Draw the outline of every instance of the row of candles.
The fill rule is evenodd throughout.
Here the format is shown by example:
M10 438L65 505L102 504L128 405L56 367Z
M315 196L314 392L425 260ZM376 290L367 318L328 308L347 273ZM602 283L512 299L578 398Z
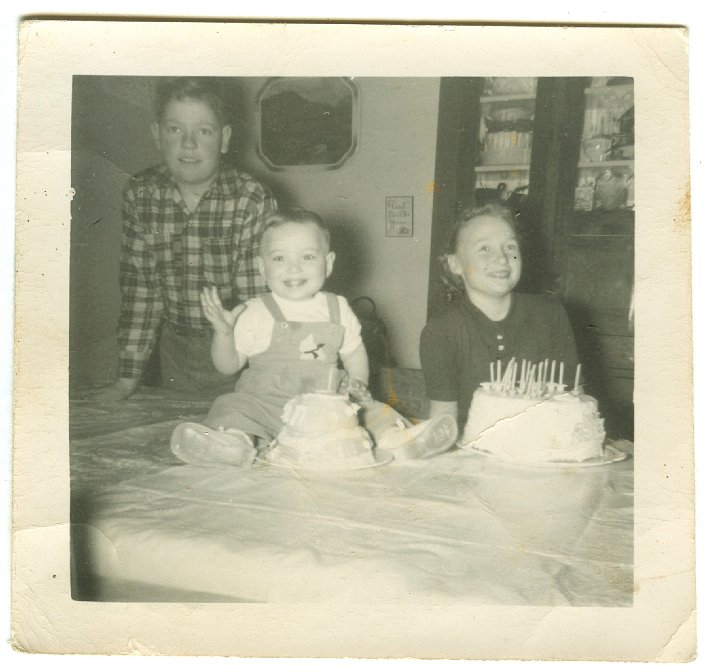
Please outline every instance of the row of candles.
M524 358L519 364L514 356L508 363L503 374L501 359L490 364L490 383L482 383L482 387L506 395L520 395L532 397L547 396L564 392L566 387L564 383L564 364L562 360L557 367L555 359L551 362L547 359L538 363L532 363ZM578 364L575 371L574 392L578 391L580 384L581 364ZM558 374L556 380L556 369Z

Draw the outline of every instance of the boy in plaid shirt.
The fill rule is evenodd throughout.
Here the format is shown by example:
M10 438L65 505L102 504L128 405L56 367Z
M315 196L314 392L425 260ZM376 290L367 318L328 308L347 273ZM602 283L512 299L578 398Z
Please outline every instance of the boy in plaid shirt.
M222 303L233 305L267 291L254 261L258 254L258 232L263 213L277 208L271 192L250 176L222 162L222 155L228 152L231 131L220 85L212 78L170 78L158 85L153 135L164 162L132 177L123 194L124 231L120 272L122 299L118 333L120 350L118 380L94 396L102 400L121 400L131 395L137 387L156 341L160 337L162 386L177 390L219 392L233 388L236 377L223 375L216 370L210 358L211 329L204 317L200 298L203 287L216 286Z

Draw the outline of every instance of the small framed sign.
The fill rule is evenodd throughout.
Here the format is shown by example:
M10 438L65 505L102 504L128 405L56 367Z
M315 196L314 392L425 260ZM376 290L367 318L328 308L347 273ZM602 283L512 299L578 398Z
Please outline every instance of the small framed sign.
M413 237L413 196L391 196L386 198L386 236L391 237Z

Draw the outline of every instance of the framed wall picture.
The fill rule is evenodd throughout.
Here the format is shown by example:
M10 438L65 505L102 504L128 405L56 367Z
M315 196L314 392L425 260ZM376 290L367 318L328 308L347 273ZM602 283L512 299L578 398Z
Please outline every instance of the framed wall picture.
M357 150L358 126L357 103L359 90L349 77L281 77L270 79L259 95L257 109L259 115L257 153L270 169L279 170L308 167L331 169L340 168Z
M413 237L413 196L388 196L386 199L386 237Z

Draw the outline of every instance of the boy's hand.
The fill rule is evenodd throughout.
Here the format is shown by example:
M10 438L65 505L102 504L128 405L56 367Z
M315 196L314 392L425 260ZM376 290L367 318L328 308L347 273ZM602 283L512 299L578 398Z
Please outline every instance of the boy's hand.
M231 335L236 321L238 317L245 309L245 304L240 304L230 311L225 310L221 302L216 286L202 288L201 297L201 303L204 315L211 324L216 332L221 335Z

